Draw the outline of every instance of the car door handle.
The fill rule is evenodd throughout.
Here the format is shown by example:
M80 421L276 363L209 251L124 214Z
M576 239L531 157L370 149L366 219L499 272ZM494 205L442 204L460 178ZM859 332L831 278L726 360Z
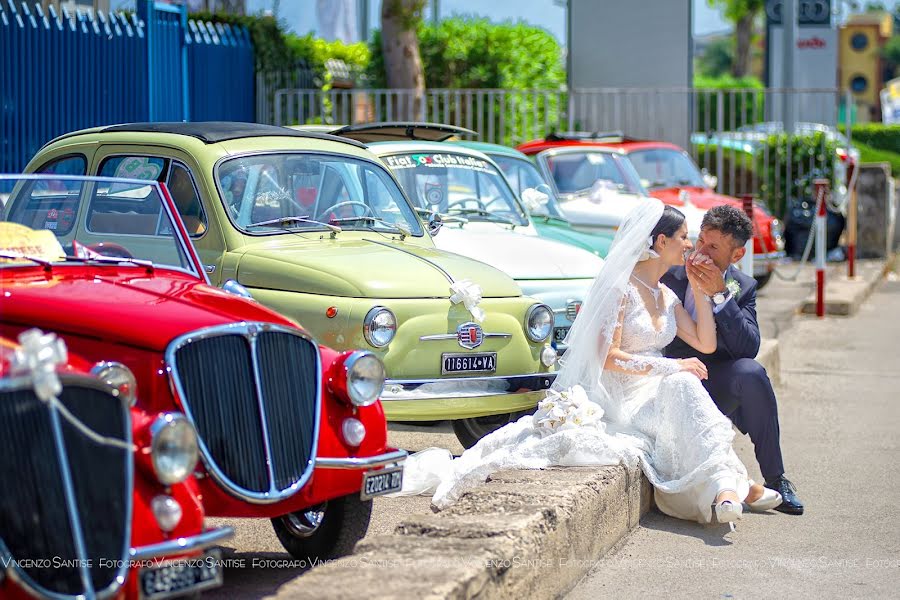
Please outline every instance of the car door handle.
M214 265L204 265L204 269L207 274L215 273L216 269L216 265L212 264Z

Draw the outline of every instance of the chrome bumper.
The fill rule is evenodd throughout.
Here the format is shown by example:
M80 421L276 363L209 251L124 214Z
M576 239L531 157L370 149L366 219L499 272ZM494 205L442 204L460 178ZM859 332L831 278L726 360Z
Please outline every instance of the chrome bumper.
M352 458L348 457L342 458L316 457L315 468L338 469L362 469L378 467L402 463L408 454L406 450L396 450L382 454L368 457Z
M232 527L223 527L206 531L197 535L130 549L130 559L136 561L183 553L207 548L232 538L235 532Z
M453 398L476 398L527 393L545 390L551 386L556 377L556 373L468 378L449 378L437 380L386 380L380 400L383 402L417 400L431 400Z

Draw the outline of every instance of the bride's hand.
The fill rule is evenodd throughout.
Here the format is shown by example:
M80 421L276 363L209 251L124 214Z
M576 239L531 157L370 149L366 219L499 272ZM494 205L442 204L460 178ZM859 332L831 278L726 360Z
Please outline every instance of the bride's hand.
M677 360L682 372L688 372L696 376L701 380L704 380L708 378L708 373L707 368L703 362L697 358L691 357L692 358L680 359Z

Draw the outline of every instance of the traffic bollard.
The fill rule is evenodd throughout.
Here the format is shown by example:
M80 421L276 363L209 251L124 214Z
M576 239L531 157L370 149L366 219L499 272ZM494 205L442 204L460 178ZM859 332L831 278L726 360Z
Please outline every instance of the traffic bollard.
M813 181L816 200L815 235L816 257L816 315L821 318L825 316L825 300L824 295L825 277L826 255L826 197L829 192L830 183L829 179L817 179Z
M751 194L741 194L743 209L749 218L753 227L754 232L749 240L745 243L745 253L742 259L740 268L742 272L752 277L754 276L754 237L756 234L756 228L754 216L754 209L753 202L754 196Z

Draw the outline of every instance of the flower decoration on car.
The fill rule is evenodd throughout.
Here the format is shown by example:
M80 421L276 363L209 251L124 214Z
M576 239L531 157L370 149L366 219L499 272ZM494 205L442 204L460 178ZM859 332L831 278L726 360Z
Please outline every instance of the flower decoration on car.
M56 371L58 367L67 364L68 354L65 343L53 333L44 333L36 328L22 332L18 337L20 347L15 350L10 363L12 377L21 376L29 378L37 398L53 406L63 418L83 434L96 443L133 451L134 447L124 441L99 435L74 415L57 399L62 390L62 384Z
M480 322L484 321L485 314L484 310L478 307L482 299L483 292L481 286L467 279L464 279L453 283L450 287L451 294L450 299L451 303L456 304L463 303L474 319Z

